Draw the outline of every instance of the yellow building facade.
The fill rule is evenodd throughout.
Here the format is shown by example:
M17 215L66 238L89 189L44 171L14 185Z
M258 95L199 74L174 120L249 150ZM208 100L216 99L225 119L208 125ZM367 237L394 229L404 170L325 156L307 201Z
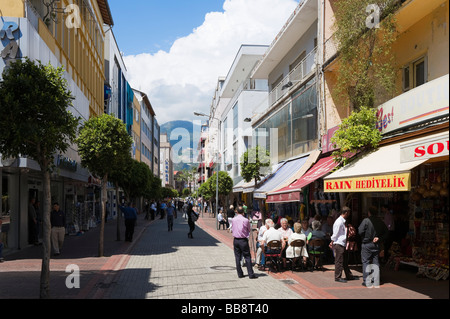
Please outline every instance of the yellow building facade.
M14 61L27 58L34 61L38 60L45 64L49 63L56 67L63 67L66 72L63 75L74 98L68 109L83 122L90 118L104 113L105 68L104 45L105 37L104 26L113 24L107 0L45 0L0 0L0 81L3 70ZM0 191L3 199L0 204L0 216L7 227L2 233L6 249L19 249L27 245L28 233L27 214L28 199L34 197L43 201L43 190L40 169L36 162L29 158L22 158L7 166L0 164L0 177L2 181ZM93 222L89 218L96 213L87 214L76 208L78 203L89 205L96 200L95 196L96 180L82 165L76 145L71 145L64 154L57 154L54 164L56 168L51 178L51 201L60 203L67 215L68 233L74 233L76 224L80 229L88 229ZM86 211L91 208L82 205Z
M396 23L398 35L392 47L395 58L396 80L396 87L394 97L402 94L422 84L432 81L449 73L449 65L448 61L449 51L448 27L449 19L449 0L444 0L408 0L403 2L395 14ZM340 124L342 120L350 115L351 107L347 105L339 105L332 97L332 92L337 82L337 70L339 63L338 46L333 36L335 19L334 14L338 3L332 0L324 1L323 14L323 40L324 46L323 54L324 70L322 98L325 106L324 128L331 129ZM380 100L375 107L387 101Z
M52 5L46 6L42 0L0 0L0 12L3 17L27 18L31 15L37 17L36 25L39 36L45 43L89 101L89 117L101 115L103 111L104 99L104 37L103 24L114 24L106 0L77 0L72 2L67 0L55 1L47 1Z
M136 94L134 94L133 103L133 123L132 127L133 149L133 156L137 161L141 162L141 106L136 96Z

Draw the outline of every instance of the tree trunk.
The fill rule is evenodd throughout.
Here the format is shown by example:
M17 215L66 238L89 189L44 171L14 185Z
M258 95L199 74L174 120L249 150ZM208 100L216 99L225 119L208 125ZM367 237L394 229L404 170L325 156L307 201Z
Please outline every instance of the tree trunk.
M120 231L120 220L121 214L119 208L120 203L119 192L119 188L116 184L116 209L117 213L116 222L117 220L116 228L117 232L116 233L116 240L119 241L121 240Z
M107 189L107 183L108 175L106 174L102 179L101 200L101 213L100 234L98 252L98 257L103 257L104 253L104 235L105 221L106 209Z
M42 213L43 223L43 252L41 273L40 282L40 299L50 299L50 292L49 288L50 284L50 269L51 247L51 223L50 219L51 205L51 201L50 172L45 168L41 168L43 176L43 209Z

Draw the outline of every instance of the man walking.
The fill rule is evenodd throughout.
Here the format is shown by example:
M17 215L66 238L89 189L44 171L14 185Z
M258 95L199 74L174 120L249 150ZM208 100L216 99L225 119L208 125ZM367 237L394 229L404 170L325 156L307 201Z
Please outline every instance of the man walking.
M347 236L347 229L345 224L348 219L350 215L351 211L349 207L344 206L341 213L340 217L334 222L333 227L333 233L331 237L330 248L334 250L335 254L335 281L338 282L345 283L349 280L353 280L354 278L349 268L348 263L348 254L345 253L346 248ZM342 270L345 273L346 279L342 278Z
M358 229L358 233L361 235L362 241L361 257L363 266L363 281L362 285L368 287L375 286L379 286L380 282L380 278L379 255L381 247L388 234L388 229L384 222L377 217L377 211L376 207L372 206L368 208L368 218L364 219ZM369 266L372 260L372 265L370 268Z
M56 201L53 205L53 209L50 216L51 226L51 236L52 246L54 251L54 255L56 256L60 255L61 249L63 245L64 241L65 233L65 227L66 223L65 216L64 212L60 210L60 205Z
M133 207L132 203L128 203L128 207L123 206L119 206L120 210L122 211L124 215L125 225L125 241L132 242L134 231L135 226L137 219L137 212L135 208Z
M242 206L239 206L236 214L233 220L232 229L234 240L233 244L234 248L234 252L236 264L237 273L239 278L243 278L244 276L242 268L240 263L243 256L244 257L248 273L250 279L256 279L257 277L254 273L252 266L252 263L248 239L250 234L251 228L250 223L248 219L244 217L244 210Z

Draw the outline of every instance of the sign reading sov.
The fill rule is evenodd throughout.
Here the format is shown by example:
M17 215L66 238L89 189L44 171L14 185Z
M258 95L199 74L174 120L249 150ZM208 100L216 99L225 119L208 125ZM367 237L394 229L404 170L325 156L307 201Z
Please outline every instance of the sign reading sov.
M423 139L406 144L401 146L401 163L414 161L427 159L449 155L449 136L448 132L436 135L427 139Z

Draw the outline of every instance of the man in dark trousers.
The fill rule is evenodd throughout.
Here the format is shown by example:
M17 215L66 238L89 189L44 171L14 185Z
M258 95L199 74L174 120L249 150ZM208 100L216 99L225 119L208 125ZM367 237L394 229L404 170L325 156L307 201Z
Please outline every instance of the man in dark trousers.
M251 231L251 227L250 223L248 219L244 217L244 210L242 206L238 206L237 213L233 219L232 227L232 231L234 239L233 246L234 244L234 252L236 264L237 273L239 278L243 278L244 276L240 262L243 256L247 265L248 274L250 279L256 279L257 277L254 273L252 266L252 263L248 239Z
M351 211L349 207L344 206L342 209L341 214L336 220L333 225L333 232L329 246L334 251L335 255L335 282L345 283L349 280L355 279L348 265L348 254L346 254L347 232L346 221L350 218ZM345 275L345 279L341 277L343 271Z
M363 266L363 281L362 285L368 287L375 286L379 286L380 282L379 254L384 241L388 234L388 229L384 222L377 217L377 207L371 206L368 210L368 218L364 219L358 229L358 232L362 239L361 257ZM372 266L368 266L372 263Z
M124 215L125 225L126 230L125 231L125 241L127 241L132 242L134 231L135 226L137 218L137 212L132 203L129 203L128 206L119 206L120 210L122 211Z

